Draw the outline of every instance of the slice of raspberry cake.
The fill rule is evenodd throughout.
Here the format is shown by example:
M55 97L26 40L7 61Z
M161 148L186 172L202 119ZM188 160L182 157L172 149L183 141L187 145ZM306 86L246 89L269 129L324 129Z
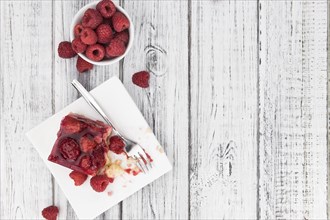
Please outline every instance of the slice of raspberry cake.
M59 132L57 134L57 139L49 156L48 160L66 167L79 172L94 176L99 173L97 172L106 165L107 152L109 151L108 143L112 128L112 127L100 121L94 121L81 115L70 113L69 115L65 116L61 123Z

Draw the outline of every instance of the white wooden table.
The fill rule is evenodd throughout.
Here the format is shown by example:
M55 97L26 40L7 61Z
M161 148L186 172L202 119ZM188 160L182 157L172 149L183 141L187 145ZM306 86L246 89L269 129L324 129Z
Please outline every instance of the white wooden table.
M119 76L152 127L173 164L174 170L103 214L98 219L305 219L328 219L328 180L327 77L327 0L309 1L266 1L239 0L235 1L193 0L180 1L124 0L118 1L130 14L135 25L136 36L134 46L123 61L111 66L94 68L90 73L78 75L74 60L61 60L57 54L57 46L60 41L69 40L69 27L74 14L89 1L73 0L18 0L14 1L1 1L0 6L0 85L1 219L30 219L41 218L41 209L53 203L60 206L60 219L76 219L75 214L44 164L23 134L79 97L77 93L69 84L75 77L90 90L112 76ZM148 69L152 72L151 87L145 90L139 89L130 82L133 72Z

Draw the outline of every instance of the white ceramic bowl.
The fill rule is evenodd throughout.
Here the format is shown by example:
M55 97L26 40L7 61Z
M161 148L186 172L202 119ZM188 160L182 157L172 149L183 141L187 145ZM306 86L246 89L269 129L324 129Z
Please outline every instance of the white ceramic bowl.
M124 9L116 4L114 3L115 5L117 10L123 13L128 19L130 23L130 26L128 30L129 34L129 42L128 42L126 50L124 54L118 57L108 60L104 60L96 62L96 61L91 60L84 55L83 53L79 53L78 55L85 60L95 65L110 65L115 63L124 58L132 46L134 38L134 27L130 17ZM71 43L74 39L74 28L76 24L80 23L84 14L87 9L91 8L95 9L97 4L99 3L99 1L95 1L88 4L83 7L77 12L72 21L70 28L70 35Z

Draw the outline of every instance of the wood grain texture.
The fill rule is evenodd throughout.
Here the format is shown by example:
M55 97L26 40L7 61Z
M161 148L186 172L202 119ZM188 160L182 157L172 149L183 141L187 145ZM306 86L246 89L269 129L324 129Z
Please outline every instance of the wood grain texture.
M1 105L0 119L1 131L1 145L0 150L1 160L1 219L24 219L41 218L40 210L46 206L52 203L52 191L51 176L45 165L24 135L29 129L51 115L51 78L52 48L49 42L52 33L51 26L51 2L33 1L34 2L1 1L1 20L0 33L1 63L0 67Z
M260 219L327 219L327 190L327 142L326 138L327 126L326 122L327 72L327 40L327 6L326 1L309 2L305 1L261 1L259 5L260 9L259 17L260 59L259 69L260 97Z
M169 1L124 1L124 7L131 16L135 27L135 43L125 60L123 66L124 84L142 112L163 147L173 166L172 171L144 188L123 202L123 219L188 219L188 108L188 1L177 2ZM150 88L142 89L132 84L131 78L133 73L146 69L151 71Z
M191 52L191 96L190 113L191 132L190 201L190 211L192 219L255 219L257 207L257 120L257 29L257 3L252 1L206 1L192 1Z

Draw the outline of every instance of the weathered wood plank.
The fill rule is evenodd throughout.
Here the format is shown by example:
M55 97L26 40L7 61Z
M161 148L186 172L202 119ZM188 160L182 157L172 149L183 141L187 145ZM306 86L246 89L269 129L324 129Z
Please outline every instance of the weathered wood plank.
M326 121L327 75L327 1L310 2L306 1L261 1L259 6L260 10L259 16L260 60L259 66L260 98L260 211L260 219L327 219L327 125Z
M257 3L252 1L192 1L191 52L191 103L190 107L191 115L191 128L190 207L191 219L256 219L257 189L257 60Z
M51 2L34 1L30 2L18 1L1 1L0 49L1 48L0 80L1 100L0 124L1 128L0 146L1 164L1 206L0 219L31 219L42 218L41 211L44 207L52 204L52 186L51 175L33 147L28 142L24 134L31 128L52 114L51 104L52 100L51 93L51 74L52 54L51 41L52 37L51 16L52 6Z
M123 219L188 219L188 118L188 1L177 2L169 1L124 1L124 7L131 16L135 27L135 40L132 49L124 61L124 84L151 126L173 165L172 171L141 190L123 202ZM150 88L142 89L132 84L131 78L133 73L148 68L151 72Z
M78 1L80 0L70 1L63 0L61 1L54 1L54 45L53 45L55 52L54 57L55 61L54 70L54 82L53 80L54 88L54 112L58 111L78 98L79 96L75 89L70 84L72 80L76 78L88 89L92 89L94 88L112 76L119 75L119 64L115 64L110 66L94 66L93 70L87 73L79 74L76 69L76 58L67 60L59 58L57 54L57 47L60 42L64 40L69 40L69 30L72 19L78 10L91 1ZM61 212L59 218L66 219L77 219L76 215L67 201L64 195L56 184L55 191L55 202L61 206ZM120 219L120 205L117 205L102 215L97 218L99 219Z

